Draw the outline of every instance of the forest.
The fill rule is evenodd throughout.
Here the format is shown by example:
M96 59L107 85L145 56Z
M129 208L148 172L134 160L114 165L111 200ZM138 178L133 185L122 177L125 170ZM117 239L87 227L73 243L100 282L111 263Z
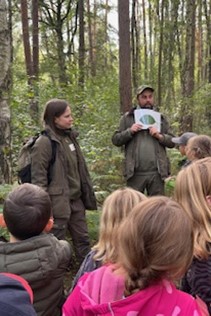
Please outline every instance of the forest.
M0 112L0 185L4 188L17 182L17 163L18 153L25 139L42 129L42 113L44 104L53 97L69 100L74 118L74 126L80 133L79 141L88 165L98 199L125 182L122 177L122 151L112 145L111 137L117 127L121 114L128 110L136 103L135 92L139 85L150 84L155 88L157 109L168 117L175 135L179 135L186 131L193 131L197 133L211 135L211 1L205 0L126 0L122 1L96 0L7 0L0 0ZM170 149L169 154L172 165L172 174L177 173L177 164L180 157L177 149Z

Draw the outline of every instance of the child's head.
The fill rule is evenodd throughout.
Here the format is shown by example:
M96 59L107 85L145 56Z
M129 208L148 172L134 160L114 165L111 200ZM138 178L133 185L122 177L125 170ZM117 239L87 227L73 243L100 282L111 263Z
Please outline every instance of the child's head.
M133 207L143 200L147 199L145 195L131 188L122 188L116 190L108 196L105 200L103 204L102 212L100 221L99 236L99 240L97 244L92 248L96 250L96 254L95 258L98 259L103 260L103 262L114 261L114 257L116 256L116 248L114 244L116 237L115 237L121 223L128 215L131 211Z
M126 289L125 294L129 295L135 292L163 279L168 279L173 280L182 276L191 262L193 251L193 238L191 221L180 205L171 199L163 196L155 196L147 199L136 205L125 221L122 224L119 231L119 255L118 262L126 274Z
M10 233L17 239L22 240L38 235L45 229L50 219L51 215L51 204L50 199L48 193L41 188L32 184L26 183L21 185L16 188L9 194L4 203L3 210L3 214L6 225Z
M199 135L190 139L188 142L186 150L186 156L187 156L189 160L193 161L194 160L202 159L207 157L211 157L211 137L210 137L206 135Z
M181 204L192 220L193 224L195 240L194 245L194 252L195 256L206 258L209 254L207 246L211 241L211 157L198 160L194 162L186 168L181 170L177 176L176 180L175 191L175 199Z
M186 154L186 147L189 140L190 139L198 134L191 132L186 132L184 133L179 137L174 137L172 138L172 142L174 142L178 147L179 145L179 150L182 156L185 156Z

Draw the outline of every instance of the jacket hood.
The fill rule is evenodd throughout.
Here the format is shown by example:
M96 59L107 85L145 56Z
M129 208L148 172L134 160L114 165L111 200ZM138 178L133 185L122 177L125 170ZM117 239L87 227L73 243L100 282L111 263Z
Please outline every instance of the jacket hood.
M139 313L152 297L150 294L147 298L142 292L146 292L144 291L138 292L128 297L124 298L124 278L118 275L113 272L113 266L103 266L89 274L84 283L83 276L78 285L81 289L81 293L82 297L81 302L82 308L87 312L92 311L93 315L132 315L139 315ZM134 311L140 311L135 314L129 314Z
M7 273L0 273L0 311L1 316L14 316L14 315L18 316L22 315L23 316L37 316L33 307L31 299L33 299L32 291L28 283L24 279L19 276L13 274Z
M124 278L118 275L113 272L113 266L102 266L102 267L90 273L85 274L78 282L78 286L80 293L81 303L81 307L83 311L83 315L97 315L134 316L138 316L145 315L143 316L162 315L178 315L176 312L177 309L181 311L180 316L195 315L194 310L198 316L200 314L192 297L187 294L177 290L173 284L166 280L164 280L158 283L127 297L124 297ZM64 307L68 310L68 306Z

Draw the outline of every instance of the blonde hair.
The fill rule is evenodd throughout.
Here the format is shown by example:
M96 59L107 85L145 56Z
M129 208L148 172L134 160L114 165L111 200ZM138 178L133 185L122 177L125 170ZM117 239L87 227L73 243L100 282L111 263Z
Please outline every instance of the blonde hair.
M147 287L153 283L158 282L165 278L171 280L182 277L192 260L193 248L193 238L191 221L180 205L171 199L163 196L156 196L148 199L138 204L132 211L127 218L122 224L119 230L119 256L117 262L117 266L120 270L123 269L125 276L125 295L127 296Z
M194 230L194 255L199 258L207 258L211 254L211 250L208 243L211 243L211 205L208 204L206 197L211 195L211 158L205 158L194 162L188 167L181 170L178 175L176 179L175 194L175 198L183 207L188 214L192 221Z
M199 135L192 137L188 142L186 151L187 155L190 160L202 159L206 157L211 157L211 137L210 137L206 135ZM191 155L190 157L188 156ZM191 158L192 157L194 158Z
M99 230L99 237L98 242L92 249L96 251L94 258L96 260L100 260L104 263L109 262L115 262L117 251L115 244L117 231L118 231L120 224L128 215L131 211L134 206L143 200L147 199L145 195L140 192L135 190L131 188L121 188L116 190L108 196L105 200L103 204Z

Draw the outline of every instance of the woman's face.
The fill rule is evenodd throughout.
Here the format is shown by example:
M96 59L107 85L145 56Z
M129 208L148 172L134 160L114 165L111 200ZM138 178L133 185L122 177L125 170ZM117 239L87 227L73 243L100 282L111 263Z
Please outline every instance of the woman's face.
M195 160L196 159L195 152L195 148L193 148L188 144L186 147L186 157L191 161Z
M55 117L55 124L58 128L63 129L67 129L71 127L73 123L73 116L72 118L71 110L69 106L68 105L64 113L58 117Z

